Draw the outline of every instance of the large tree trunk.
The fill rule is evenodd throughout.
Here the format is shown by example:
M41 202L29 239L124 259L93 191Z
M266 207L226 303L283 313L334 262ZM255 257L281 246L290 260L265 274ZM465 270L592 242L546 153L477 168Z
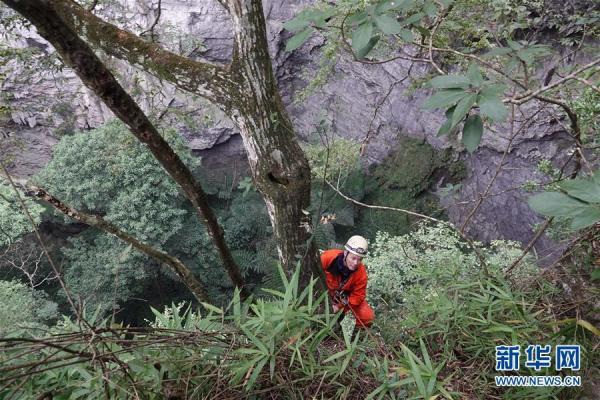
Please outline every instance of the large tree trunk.
M291 274L299 261L302 266L302 283L306 284L311 274L323 278L315 247L312 240L311 219L307 212L310 201L310 171L308 163L296 139L292 125L280 98L278 89L274 78L267 44L265 20L260 0L218 0L232 16L234 35L234 55L231 64L225 67L191 60L170 52L155 44L146 42L137 36L102 20L70 0L2 0L14 9L23 8L23 4L42 4L51 8L59 17L63 23L92 45L108 54L124 60L174 84L179 89L199 95L209 100L225 112L239 127L255 184L264 197L277 241L280 260L286 271Z
M232 113L241 133L255 183L265 200L278 245L279 258L286 271L291 274L297 265L301 264L301 282L306 285L312 275L319 278L322 274L312 236L312 221L309 213L311 182L309 164L297 141L293 126L282 103L269 56L265 21L261 2L256 0L232 1L227 3L234 22L235 47L231 67L232 76L242 92L236 102L238 113Z

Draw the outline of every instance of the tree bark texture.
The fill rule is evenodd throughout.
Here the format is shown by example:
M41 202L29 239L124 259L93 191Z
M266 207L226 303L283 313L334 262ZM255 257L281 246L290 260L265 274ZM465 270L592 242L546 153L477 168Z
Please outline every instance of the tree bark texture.
M131 33L105 22L71 0L1 0L23 14L40 29L34 9L25 14L20 10L46 6L53 12L53 16L42 19L60 19L59 23L87 41L92 47L123 60L175 85L179 89L199 95L209 100L227 114L239 128L255 184L264 197L278 246L279 260L290 275L300 261L301 267L301 282L306 285L311 274L323 278L312 236L311 218L307 211L310 204L310 169L306 158L297 141L292 125L279 94L268 51L265 20L261 0L219 0L232 17L234 36L234 52L232 62L226 66L194 61L170 52Z
M139 140L144 143L167 172L179 185L207 227L208 232L233 283L240 288L242 297L247 297L248 293L242 275L232 256L224 239L224 233L207 201L204 191L191 172L159 133L141 109L87 44L63 20L54 10L52 1L28 0L3 0L6 4L20 13L36 27L39 34L52 44L66 64L73 68L84 84L100 97L103 101L130 129Z

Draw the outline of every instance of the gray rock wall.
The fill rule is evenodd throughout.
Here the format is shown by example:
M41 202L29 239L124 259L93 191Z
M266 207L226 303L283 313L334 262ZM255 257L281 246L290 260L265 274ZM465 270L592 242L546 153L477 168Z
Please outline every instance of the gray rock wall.
M274 69L284 99L300 138L311 137L320 120L325 120L331 128L331 133L365 143L363 161L366 166L379 162L398 145L397 138L401 135L423 140L438 149L452 148L468 167L468 175L455 195L441 198L451 219L458 224L468 215L479 194L485 191L510 141L511 126L499 125L485 132L480 148L472 155L467 154L454 138L438 138L435 134L443 119L443 112L425 112L419 106L431 94L425 90L413 90L409 88L412 81L428 72L426 66L399 60L379 65L361 64L342 54L327 83L302 102L293 102L299 92L307 85L307 78L316 74L323 39L316 36L292 53L284 52L285 42L291 35L281 26L311 1L264 0L264 8L268 23L269 44ZM23 140L25 146L11 165L13 173L23 176L31 175L49 159L52 145L57 141L56 129L64 122L56 111L57 103L70 110L62 118L70 117L74 128L84 129L96 127L112 117L109 111L83 87L73 73L67 70L50 75L38 75L32 80L22 81L23 70L16 67L2 84L2 91L12 94L7 100L12 112L9 120L4 120L2 129ZM504 238L526 242L533 236L532 225L542 220L528 208L525 200L528 195L517 188L523 183L537 177L536 166L541 159L552 159L557 166L564 160L571 141L561 125L552 120L551 113L543 110L531 121L518 121L511 132L517 132L490 193L473 219L467 232L483 241ZM203 164L208 168L228 168L234 164L243 172L247 167L241 141L232 123L214 107L201 100L174 91L172 87L142 74L142 79L134 82L125 78L139 73L124 65L120 65L121 76L127 85L144 89L136 97L144 108L156 114L169 108L161 120L168 125L176 125L187 140L192 150L203 157ZM194 38L202 38L202 45L190 52L192 57L223 63L231 57L231 34L228 17L217 1L177 1L162 1L161 27L181 29ZM142 1L128 0L126 4L132 12L128 17L140 26L150 26L156 14L156 1L151 4ZM26 32L27 40L20 40L18 46L46 46L34 33ZM544 238L537 247L541 254L556 245ZM180 121L182 113L197 122L188 125ZM153 93L149 88L156 85L161 89ZM447 184L441 180L434 191ZM176 40L169 47L177 50Z

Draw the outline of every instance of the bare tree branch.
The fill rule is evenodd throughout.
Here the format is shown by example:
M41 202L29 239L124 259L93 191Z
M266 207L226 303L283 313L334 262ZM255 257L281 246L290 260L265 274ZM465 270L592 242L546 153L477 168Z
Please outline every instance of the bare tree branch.
M155 35L154 30L160 19L162 10L161 1L162 0L158 0L157 10L157 14L154 21L148 29L140 33L139 36L141 37L150 32L150 36L153 41Z
M482 266L487 271L487 264L483 256L473 241L467 236L453 225L451 223L408 210L394 207L370 205L360 202L347 196L340 191L338 187L334 186L333 184L326 180L327 184L339 195L348 201L365 208L376 209L400 212L410 215L428 220L450 228L454 231L469 244Z

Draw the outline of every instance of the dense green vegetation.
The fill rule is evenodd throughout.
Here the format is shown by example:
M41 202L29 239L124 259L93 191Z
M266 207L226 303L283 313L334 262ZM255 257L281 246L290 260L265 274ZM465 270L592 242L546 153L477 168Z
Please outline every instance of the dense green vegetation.
M495 242L491 248L480 247L487 267L453 232L442 226L422 225L417 232L404 236L381 235L374 244L373 260L369 265L371 280L369 296L379 315L376 330L360 333L352 343L347 332L339 340L332 329L334 320L323 296L315 300L314 285L299 289L297 273L289 281L279 269L282 290L264 290L263 298L241 303L236 292L225 309L206 304L197 309L182 303L156 311L148 328L131 328L85 316L94 327L93 332L67 318L51 329L53 345L47 348L42 335L31 329L18 332L27 341L14 348L11 339L2 340L3 373L15 378L13 387L0 390L0 395L26 398L49 392L59 398L162 398L171 394L180 398L245 397L305 398L314 395L326 398L464 398L487 398L501 395L505 398L574 398L581 388L519 388L503 391L494 386L494 346L508 343L581 344L583 350L581 375L584 381L593 379L599 355L593 351L594 329L586 320L565 318L562 291L537 272L537 267L528 260L508 280L503 276L506 268L520 252L515 243ZM39 364L51 369L33 375L18 366ZM525 368L519 374L532 375L551 373ZM384 281L397 281L397 285L381 286Z
M302 101L326 82L341 54L349 54L358 62L385 62L400 49L417 50L402 55L424 61L432 72L414 79L410 90L432 90L422 108L446 113L437 135L448 135L469 154L477 150L485 135L496 134L499 122L514 127L516 107L533 100L554 106L551 114L573 138L573 148L566 150L576 161L567 180L562 168L545 159L538 165L545 179L528 182L523 189L541 192L528 198L532 209L555 220L548 232L554 239L567 241L562 257L546 270L539 269L534 255L517 243L499 240L486 244L471 241L449 223L431 191L443 176L449 194L466 175L465 165L449 150L440 153L424 142L402 137L385 161L366 172L360 164L360 144L335 136L324 121L316 125L313 139L302 145L312 171L312 238L320 249L339 246L350 234L359 233L370 239L368 300L377 314L375 326L351 340L352 318L345 318L342 336L334 329L336 317L315 282L301 286L298 271L291 278L279 267L277 249L265 204L249 176L209 175L173 128L160 132L203 186L253 297L242 302L197 216L177 186L143 144L136 140L122 123L114 121L92 131L74 132L70 109L56 106L52 111L65 122L57 129L61 139L50 162L32 181L72 207L100 216L141 241L180 259L206 287L210 303L198 303L169 268L105 232L79 225L31 200L24 191L0 180L0 399L29 398L75 399L80 398L265 398L570 399L594 395L592 385L600 379L597 323L600 175L597 171L599 110L598 65L552 87L547 84L573 73L576 67L556 64L557 79L539 67L561 45L585 53L588 38L598 39L598 8L577 2L569 16L542 1L452 0L316 1L284 26L294 34L287 43L288 51L300 47L313 33L324 35L321 68L295 100ZM513 375L579 375L584 387L500 388L494 384L495 345L581 344L581 371L523 368ZM362 207L341 195L372 205L386 206L397 210ZM439 221L424 221L399 209L422 213ZM200 124L181 113L189 129ZM182 54L199 43L180 45ZM2 60L15 54L2 48ZM54 272L58 264L62 282ZM19 196L32 219L25 214Z

